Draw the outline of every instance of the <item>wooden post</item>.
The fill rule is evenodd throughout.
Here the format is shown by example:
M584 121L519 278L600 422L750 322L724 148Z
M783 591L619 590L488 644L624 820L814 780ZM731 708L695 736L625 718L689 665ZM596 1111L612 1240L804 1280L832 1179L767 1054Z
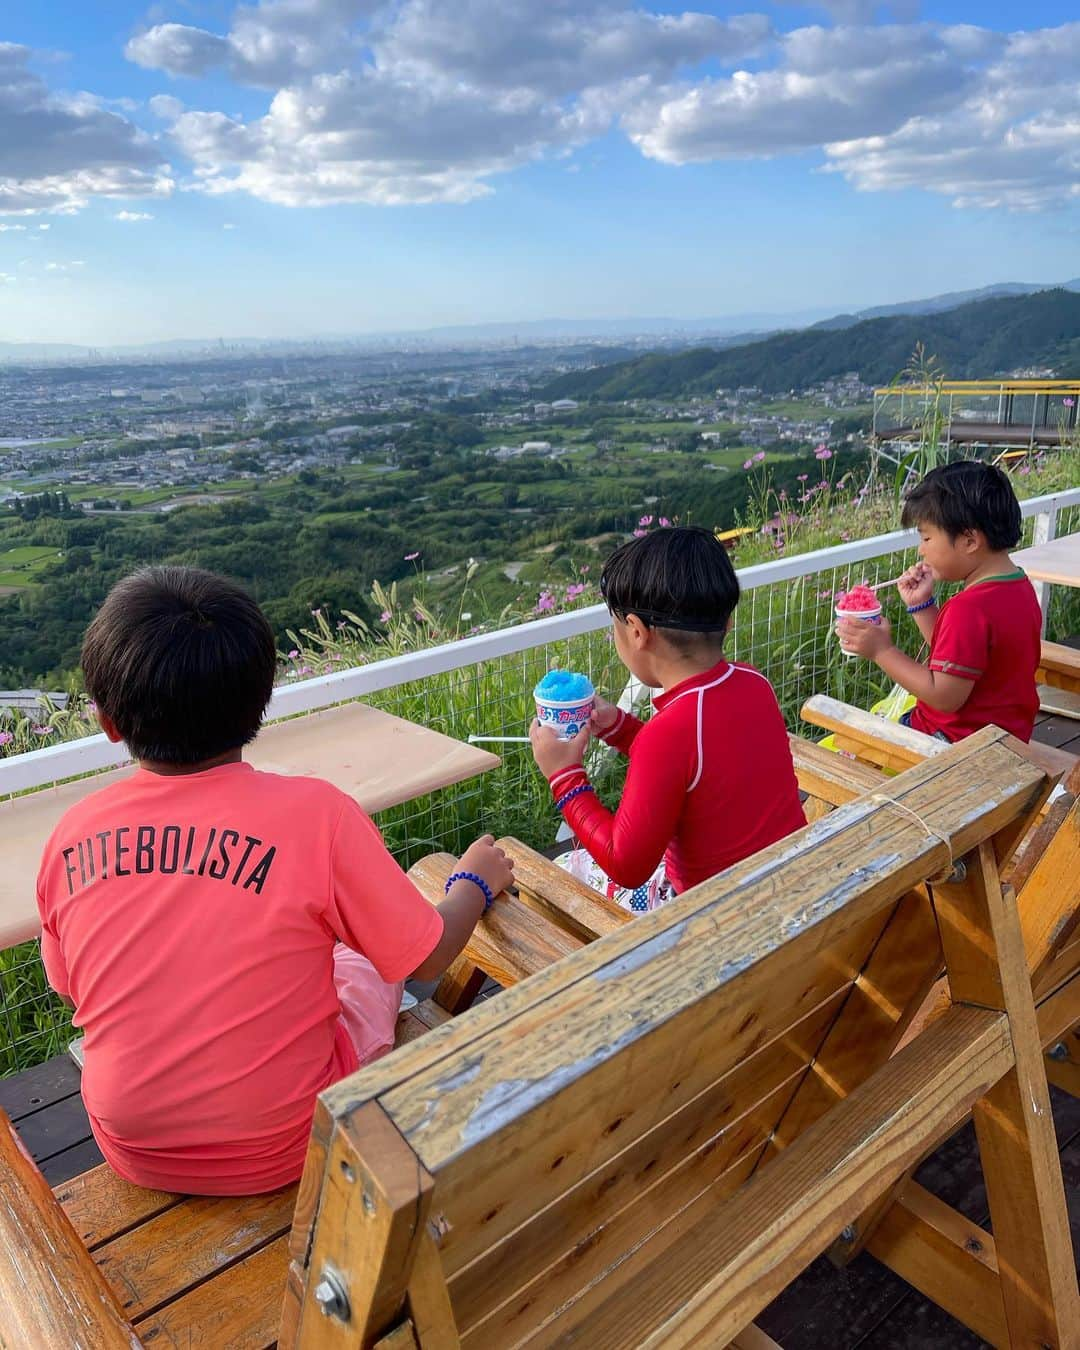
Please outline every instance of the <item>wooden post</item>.
M332 1134L303 1279L303 1296L294 1345L302 1350L360 1350L390 1331L402 1317L419 1241L425 1230L433 1181L377 1102L369 1102L337 1120Z
M934 896L953 1002L1003 1010L1008 1015L1015 1056L1013 1068L974 1106L973 1114L988 1194L1010 1342L1017 1346L1075 1347L1080 1344L1080 1303L1062 1180L1028 970L1017 913L1002 897L992 839L968 856L965 880L935 887Z

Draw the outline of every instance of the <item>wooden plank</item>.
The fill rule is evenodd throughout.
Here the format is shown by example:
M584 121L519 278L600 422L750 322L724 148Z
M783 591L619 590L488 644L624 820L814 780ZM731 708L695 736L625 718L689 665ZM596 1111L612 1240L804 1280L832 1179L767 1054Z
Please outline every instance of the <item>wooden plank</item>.
M333 1119L321 1096L316 1101L311 1134L298 1187L287 1245L290 1259L281 1308L281 1346L293 1346L297 1340L301 1318L304 1286L309 1274L311 1245L325 1178L327 1158L334 1127Z
M633 969L642 996L632 993L633 976L618 998L613 985L581 989L569 1012L537 1027L537 1038L519 1038L512 1025L482 1061L490 1077L468 1079L470 1055L460 1071L442 1074L444 1100L457 1097L463 1112L453 1125L452 1152L439 1169L438 1210L450 1219L440 1245L445 1269L452 1274L622 1153L628 1142L644 1137L760 1048L765 1047L850 984L876 939L881 920L874 916L846 942L821 955L809 955L774 978L764 965L753 972L742 999L729 998L724 987L668 1019L658 1001L665 990L669 1008L680 1000L671 980L645 981L645 965ZM431 1134L417 1108L430 1101L426 1090L411 1099L405 1090L385 1096L387 1107L408 1116L408 1137L423 1151ZM663 1035L638 1039L625 1034L629 1016L648 1027L648 1010L656 1010ZM490 1122L486 1112L503 1108L503 1093L516 1108L518 1096L528 1113ZM793 1079L764 1133L771 1132L798 1079ZM713 1132L706 1118L703 1147ZM593 1073L583 1074L580 1050ZM525 1077L524 1064L539 1077ZM734 1098L735 1115L745 1108ZM625 1048L617 1054L620 1034Z
M730 1342L731 1350L783 1350L782 1346L754 1324L752 1323L745 1328Z
M482 917L471 935L462 955L503 986L513 985L583 946L582 940L529 908L515 896L502 893ZM442 898L446 880L458 864L451 854L438 853L421 859L409 870L409 876L428 899L434 901Z
M780 1147L788 1144L889 1057L935 981L942 962L935 915L924 888L910 891L898 904L815 1059L812 1069L796 1092L775 1133L775 1141Z
M1080 718L1080 680L1074 685L1070 683L1058 688L1051 682L1037 684L1037 690L1040 710L1053 716L1068 719L1073 722ZM1072 729L1075 737L1076 731L1075 725Z
M514 861L515 885L520 897L539 913L567 931L581 942L590 942L607 933L616 931L633 918L626 910L577 879L549 859L515 838L506 836L497 843Z
M432 1000L425 1000L409 1010L399 1013L396 1026L395 1039L395 1048L417 1039L449 1019L451 1014Z
M414 1334L422 1350L458 1350L460 1342L438 1251L429 1229L419 1236L412 1271L407 1290L407 1305Z
M643 1234L641 1206L634 1206L619 1213L595 1235L571 1251L535 1283L498 1308L482 1324L463 1333L465 1350L480 1350L514 1345L547 1346L556 1342L549 1336L551 1320L573 1303L592 1282L603 1279L636 1249L634 1238ZM760 1132L748 1138L736 1161L714 1178L707 1173L701 1174L692 1166L682 1169L676 1178L686 1198L678 1220L688 1224L723 1202L744 1184L758 1162L762 1146ZM648 1234L651 1253L657 1244L673 1241L675 1226L654 1224ZM637 1345L635 1336L623 1343Z
M295 1343L301 1350L355 1350L391 1330L400 1318L412 1272L417 1243L425 1230L433 1182L377 1103L369 1103L334 1127L307 1268L305 1293ZM327 1269L335 1271L347 1290L351 1311L348 1320L324 1314L314 1301L313 1292Z
M25 1116L33 1114L55 1103L80 1093L80 1073L65 1053L29 1069L0 1080L0 1107L13 1123L17 1123Z
M288 1259L287 1239L282 1236L137 1323L138 1336L149 1346L163 1345L212 1350L270 1350L278 1341L280 1294L285 1281Z
M868 1251L992 1345L1007 1345L1008 1332L993 1236L916 1183L909 1181L870 1239Z
M1040 663L1036 673L1036 679L1043 684L1065 691L1080 692L1080 652L1073 648L1044 640L1041 649Z
M39 1164L39 1169L51 1186L58 1186L101 1164L104 1158L96 1142L92 1137L54 1155Z
M789 742L799 787L812 798L835 807L841 805L866 792L875 790L888 780L884 774L872 766L836 753L795 734L789 734Z
M76 1094L57 1101L46 1111L39 1111L23 1117L19 1124L19 1131L23 1144L40 1167L51 1157L91 1137L89 1120L80 1095Z
M845 991L841 990L803 1019L645 1133L631 1139L615 1156L537 1211L498 1244L485 1246L490 1219L470 1248L479 1254L453 1277L450 1292L462 1331L476 1328L498 1303L526 1301L533 1317L537 1296L518 1293L561 1260L565 1265L571 1294L609 1249L617 1253L642 1235L633 1228L655 1228L662 1211L688 1202L753 1149L760 1150L839 1008ZM559 1297L554 1281L544 1276L546 1301ZM567 1159L557 1155L548 1166L561 1173ZM499 1288L492 1288L491 1269L499 1269Z
M450 1015L456 1015L472 1006L488 978L482 969L463 955L458 955L443 974L433 995L433 1001Z
M1044 1066L1048 1081L1055 1086L1075 1097L1080 1098L1080 1034L1075 1026L1050 1047L1044 1057Z
M91 1250L105 1242L137 1226L180 1203L183 1197L173 1193L142 1188L120 1178L108 1165L103 1164L75 1178L54 1188L54 1193L83 1242Z
M242 1197L189 1197L140 1225L98 1246L92 1256L116 1294L119 1305L129 1318L136 1319L153 1308L172 1300L229 1265L288 1232L296 1196L295 1185L267 1195Z
M1015 1066L976 1103L973 1114L992 1215L1008 1328L1016 1344L1074 1345L1080 1333L1080 1304L1060 1168L1030 982L1017 913L1003 899L991 842L984 842L969 859L965 881L935 888L935 902L953 1000L1006 1011L1015 1055Z
M115 1298L5 1116L0 1116L0 1344L14 1348L77 1346L90 1350L136 1350L140 1343L121 1312Z
M1066 944L1080 925L1080 886L1076 885L1080 872L1080 799L1074 799L1070 808L1038 859L1033 862L1020 895L1018 909L1030 980L1036 984L1053 958Z
M852 744L852 748L863 757L888 761L888 767L907 768L939 755L949 748L944 742L896 722L889 721L825 695L814 695L803 705L800 714L803 720L833 732Z
M812 900L814 920L845 906L854 874L873 879L850 923L855 926L872 909L886 903L948 863L948 848L928 835L919 842L906 828L914 822L899 807L886 810L867 798L857 800L680 897L678 906L668 905L585 948L573 963L552 969L500 995L497 1009L490 1004L476 1009L472 1017L444 1027L437 1036L423 1038L327 1090L327 1101L335 1113L347 1111L453 1061L466 1046L471 1049L497 1026L504 1027L542 1007L553 996L583 981L592 986L599 974L648 942L679 946L693 936L711 939L716 923L728 934L724 908L729 899L751 886L769 891L791 858L800 861L796 901ZM1016 816L1043 786L1044 776L1007 749L1005 733L989 728L948 749L949 761L926 764L890 784L891 796L921 815L931 829L948 837L957 856ZM767 904L773 924L800 922L798 908L778 907L774 896ZM970 772L943 777L961 766L970 766ZM773 945L783 936L780 928L771 930ZM743 915L732 914L733 926L741 926Z
M1006 1017L973 1007L953 1010L858 1088L723 1204L713 1207L696 1222L678 1225L680 1231L659 1260L650 1243L627 1255L618 1268L539 1330L543 1345L567 1344L573 1339L596 1350L633 1343L640 1347L676 1347L726 1343L828 1243L830 1236L915 1159L929 1141L943 1136L1013 1061Z

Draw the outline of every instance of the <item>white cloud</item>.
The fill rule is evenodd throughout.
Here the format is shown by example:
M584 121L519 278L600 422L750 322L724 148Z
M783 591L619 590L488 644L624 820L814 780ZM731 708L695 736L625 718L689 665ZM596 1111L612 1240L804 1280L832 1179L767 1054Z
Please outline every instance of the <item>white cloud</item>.
M631 0L265 0L237 6L221 34L179 23L157 23L128 42L132 61L190 78L220 67L242 83L274 90L264 115L248 119L213 109L196 110L167 94L149 100L191 165L189 186L213 194L241 192L278 204L466 202L489 193L493 178L540 158L563 155L618 125L645 156L672 165L808 153L862 191L915 186L968 203L1037 207L1074 198L1079 184L1080 83L1067 53L1076 50L1080 24L1008 35L974 25L916 22L918 0L826 0L801 7L831 14L838 24L811 24L780 35L760 12L724 18L690 9L667 14Z
M51 272L59 272L64 273L70 270L85 267L85 260L75 260L66 263L58 262L49 262L45 264L45 270Z
M743 58L761 50L771 35L770 23L758 14L723 20L697 12L663 15L636 8L624 0L410 0L379 12L361 33L357 23L369 6L350 0L278 0L239 10L227 38L229 66L235 77L262 84L285 73L282 35L288 31L292 81L277 90L264 117L248 122L219 111L184 111L154 106L171 117L174 139L194 166L197 187L212 193L242 191L278 204L466 202L491 191L488 179L543 156L565 152L607 130L627 95L647 83L709 60ZM176 72L227 59L223 48L160 24L128 44L131 58ZM320 59L334 68L307 74Z
M0 284L14 283L16 279L15 275L7 273L0 273Z
M114 219L119 222L126 222L130 223L150 221L155 218L152 213L124 210L115 214Z
M222 224L222 229L226 231L231 231L236 229L236 225L231 222L226 222Z
M349 52L357 43L353 26L376 5L365 0L263 0L259 4L238 6L230 32L225 37L194 26L172 23L157 24L132 38L124 50L128 58L140 65L178 76L200 76L217 67L226 67L236 80L272 89L297 78L348 63Z
M21 224L8 224L0 223L0 233L11 232L23 232L26 230L26 226Z
M148 101L148 107L154 115L164 120L173 120L183 112L185 106L181 100L170 95L154 95Z
M1061 54L1076 47L1080 24L1007 35L969 25L917 25L884 27L807 27L785 36L778 66L645 94L623 117L628 134L647 156L672 164L779 155L818 149L829 171L841 173L860 191L916 188L946 195L958 205L1037 209L1080 197L1080 82Z
M89 94L62 95L50 92L42 80L28 68L29 49L13 44L0 42L0 214L30 214L43 211L68 212L78 210L93 196L139 196L168 192L172 186L158 146L130 122Z

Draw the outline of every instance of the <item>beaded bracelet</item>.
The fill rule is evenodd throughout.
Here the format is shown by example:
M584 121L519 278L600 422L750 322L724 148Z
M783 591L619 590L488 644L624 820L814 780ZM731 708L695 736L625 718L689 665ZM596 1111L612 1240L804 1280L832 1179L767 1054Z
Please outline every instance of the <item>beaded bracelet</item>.
M466 880L471 882L481 889L485 900L484 911L486 912L491 906L494 900L494 894L484 879L478 874L468 871L459 871L450 875L445 883L444 894L448 894L453 884L460 880Z
M586 783L573 788L561 797L557 798L555 803L556 809L561 810L573 799L584 793L594 791L592 785Z
M907 613L913 615L929 608L935 605L936 601L934 597L930 597L929 599L915 606L911 606L907 607Z

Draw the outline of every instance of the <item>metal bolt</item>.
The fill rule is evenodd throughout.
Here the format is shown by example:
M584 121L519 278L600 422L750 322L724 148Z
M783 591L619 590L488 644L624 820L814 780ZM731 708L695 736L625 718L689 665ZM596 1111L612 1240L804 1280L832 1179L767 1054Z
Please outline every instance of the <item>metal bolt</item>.
M324 1316L333 1317L345 1323L349 1322L351 1317L351 1309L346 1287L340 1275L330 1265L324 1265L319 1281L314 1290L314 1298Z
M1068 1059L1069 1055L1068 1049L1064 1042L1059 1041L1048 1049L1046 1053L1047 1058L1056 1061L1064 1061Z
M840 1234L840 1240L846 1243L852 1243L857 1237L856 1228L852 1225L847 1225L842 1230Z

